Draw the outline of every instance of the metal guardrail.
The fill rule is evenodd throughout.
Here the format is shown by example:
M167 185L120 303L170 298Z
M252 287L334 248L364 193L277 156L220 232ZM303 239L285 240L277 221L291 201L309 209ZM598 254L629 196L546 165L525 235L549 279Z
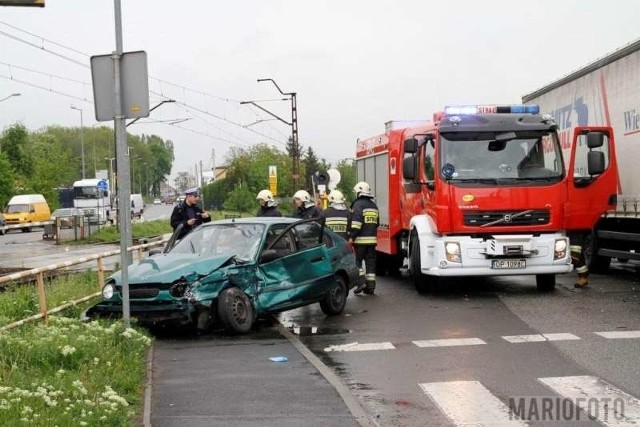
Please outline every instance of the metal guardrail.
M0 285L9 282L32 276L36 276L36 284L40 308L40 313L4 326L0 327L0 331L13 328L21 325L29 321L36 320L42 318L45 323L49 314L60 311L68 307L90 299L99 295L104 285L104 266L103 259L117 255L121 253L120 249L96 254L46 266L0 276ZM48 311L46 305L46 297L44 283L44 273L97 260L98 288L98 292L84 297ZM142 259L144 249L162 245L166 243L168 239L162 239L130 247L126 250L130 252L136 251L138 261Z
M38 227L47 225L54 224L54 221L42 221L38 222L29 222L21 224L14 224L2 226L1 225L0 230L5 232L10 230L17 229L22 229L32 227Z

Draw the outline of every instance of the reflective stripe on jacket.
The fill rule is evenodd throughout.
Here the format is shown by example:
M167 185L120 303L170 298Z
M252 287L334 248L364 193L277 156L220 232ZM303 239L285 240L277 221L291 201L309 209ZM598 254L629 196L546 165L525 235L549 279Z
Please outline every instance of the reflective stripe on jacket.
M377 230L379 223L379 213L378 208L372 198L360 196L352 205L352 219L348 231L348 238L354 239L354 244L371 245L377 245Z

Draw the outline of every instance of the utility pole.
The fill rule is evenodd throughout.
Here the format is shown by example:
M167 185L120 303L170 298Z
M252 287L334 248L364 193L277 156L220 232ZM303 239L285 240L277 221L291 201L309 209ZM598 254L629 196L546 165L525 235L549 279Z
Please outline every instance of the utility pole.
M244 101L240 104L251 104L255 106L280 121L292 127L292 154L292 174L295 190L299 189L300 167L300 153L298 135L297 101L296 96L296 92L283 92L274 80L270 78L258 79L256 82L271 81L280 93L285 96L289 97L282 100L291 100L291 122L286 121L253 101Z
M76 107L72 105L70 108L74 110L76 110L80 112L80 120L81 128L80 126L81 142L81 152L82 172L82 179L85 179L85 152L84 141L83 120L83 110L80 108Z

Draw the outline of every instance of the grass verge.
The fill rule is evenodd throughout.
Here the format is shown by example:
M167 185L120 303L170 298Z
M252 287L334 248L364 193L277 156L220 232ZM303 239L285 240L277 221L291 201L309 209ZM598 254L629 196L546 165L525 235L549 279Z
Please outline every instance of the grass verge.
M143 384L146 372L146 353L152 341L143 330L135 328L126 329L121 321L96 321L83 324L79 319L80 312L91 303L87 303L66 309L62 315L50 317L47 324L35 321L16 328L0 332L0 426L115 426L136 425L136 416L142 412L144 389ZM45 288L48 309L97 291L96 274L88 272L60 277L47 281ZM0 326L39 313L35 285L10 285L0 296Z

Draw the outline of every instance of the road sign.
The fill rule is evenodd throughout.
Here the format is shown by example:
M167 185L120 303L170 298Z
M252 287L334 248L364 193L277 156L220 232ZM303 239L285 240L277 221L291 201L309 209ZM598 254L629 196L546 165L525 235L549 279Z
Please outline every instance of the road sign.
M104 180L100 180L97 184L98 189L102 191L107 191L109 187L108 183L107 181L103 179Z
M269 189L273 194L275 197L277 194L277 168L275 165L271 165L270 167L269 165Z
M120 61L122 112L125 118L140 118L149 116L149 94L148 81L147 58L146 52L141 51L123 53ZM114 89L115 74L114 70L113 55L91 56L91 66L96 120L101 121L109 121L115 119Z

